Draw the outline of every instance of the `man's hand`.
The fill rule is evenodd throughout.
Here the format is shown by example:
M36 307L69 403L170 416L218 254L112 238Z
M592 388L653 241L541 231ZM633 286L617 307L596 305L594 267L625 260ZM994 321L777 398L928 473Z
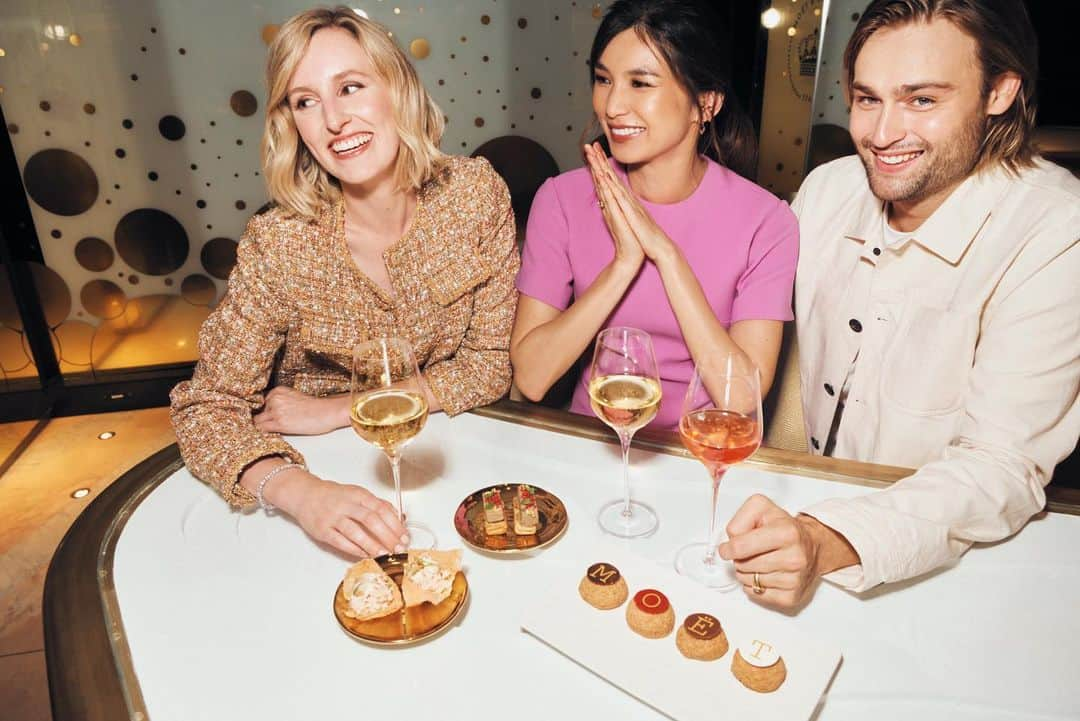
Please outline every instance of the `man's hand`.
M780 609L794 609L803 606L813 595L818 577L834 570L859 563L858 555L844 537L810 516L792 516L763 495L754 495L743 504L726 527L729 540L718 547L721 558L733 561L737 577L752 600ZM754 591L755 573L764 592L759 594Z
M267 393L262 411L253 416L254 424L259 431L280 433L288 435L316 435L328 432L348 425L348 393L340 396L319 397L311 396L286 386L276 386Z

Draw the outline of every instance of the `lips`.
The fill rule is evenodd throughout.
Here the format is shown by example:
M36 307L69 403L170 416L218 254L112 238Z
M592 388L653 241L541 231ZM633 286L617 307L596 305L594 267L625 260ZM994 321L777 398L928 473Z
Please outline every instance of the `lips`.
M609 126L610 137L613 142L620 143L627 142L643 134L646 129L642 126Z
M355 153L366 147L373 137L372 133L358 133L345 138L339 139L330 144L330 150L340 157Z
M905 169L911 166L924 152L923 150L915 150L917 151L899 152L890 153L886 154L874 152L875 163L876 167L884 172L897 172Z

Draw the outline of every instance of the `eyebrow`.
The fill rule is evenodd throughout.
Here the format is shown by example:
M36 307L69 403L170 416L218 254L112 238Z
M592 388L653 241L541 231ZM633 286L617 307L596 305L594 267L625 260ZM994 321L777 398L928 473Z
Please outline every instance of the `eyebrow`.
M637 67L626 72L627 75L636 76L646 76L659 78L660 74L654 70L646 67ZM593 69L607 72L611 72L608 68L598 61Z
M333 82L338 82L345 77L351 75L359 75L370 80L370 76L366 73L357 69L347 69L335 74L332 78ZM286 94L286 98L300 91L313 92L315 91L305 86L298 86L289 89Z
M951 83L935 81L927 81L901 85L894 92L894 97L902 97L916 93L920 91L929 89L946 90L953 90L956 86ZM856 81L852 83L852 89L873 96L879 95L874 89L862 83Z

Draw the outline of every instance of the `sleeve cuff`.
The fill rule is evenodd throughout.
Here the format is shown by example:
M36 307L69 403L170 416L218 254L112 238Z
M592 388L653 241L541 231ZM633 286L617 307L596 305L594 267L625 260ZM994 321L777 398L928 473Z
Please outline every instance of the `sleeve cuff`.
M882 583L885 577L882 567L881 550L873 535L872 526L867 524L867 520L846 501L842 499L829 499L799 512L812 517L845 537L859 556L861 563L834 571L823 576L824 580L854 592L862 592Z
M259 459L274 455L281 456L292 462L306 465L304 457L279 436L267 436L262 443L247 450L247 452L231 461L227 466L221 482L212 484L232 509L245 510L255 507L257 503L256 495L243 487L239 481L240 476L247 467Z

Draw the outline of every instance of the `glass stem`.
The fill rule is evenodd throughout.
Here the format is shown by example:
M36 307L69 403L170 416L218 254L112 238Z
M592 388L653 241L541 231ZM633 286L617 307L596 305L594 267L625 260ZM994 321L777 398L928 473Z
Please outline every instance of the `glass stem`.
M719 466L709 471L712 478L712 483L711 510L709 524L709 533L707 539L703 563L710 567L715 565L717 561L716 522L718 503L718 493L720 482L726 470L725 466Z
M394 454L387 454L391 465L396 497L396 506L399 518L403 525L405 523L403 511L400 476L400 455L396 453Z
M618 435L620 442L622 453L622 460L624 487L624 504L622 512L622 517L629 519L633 515L631 503L631 499L630 484L628 470L628 459L632 434L624 432L619 432Z

